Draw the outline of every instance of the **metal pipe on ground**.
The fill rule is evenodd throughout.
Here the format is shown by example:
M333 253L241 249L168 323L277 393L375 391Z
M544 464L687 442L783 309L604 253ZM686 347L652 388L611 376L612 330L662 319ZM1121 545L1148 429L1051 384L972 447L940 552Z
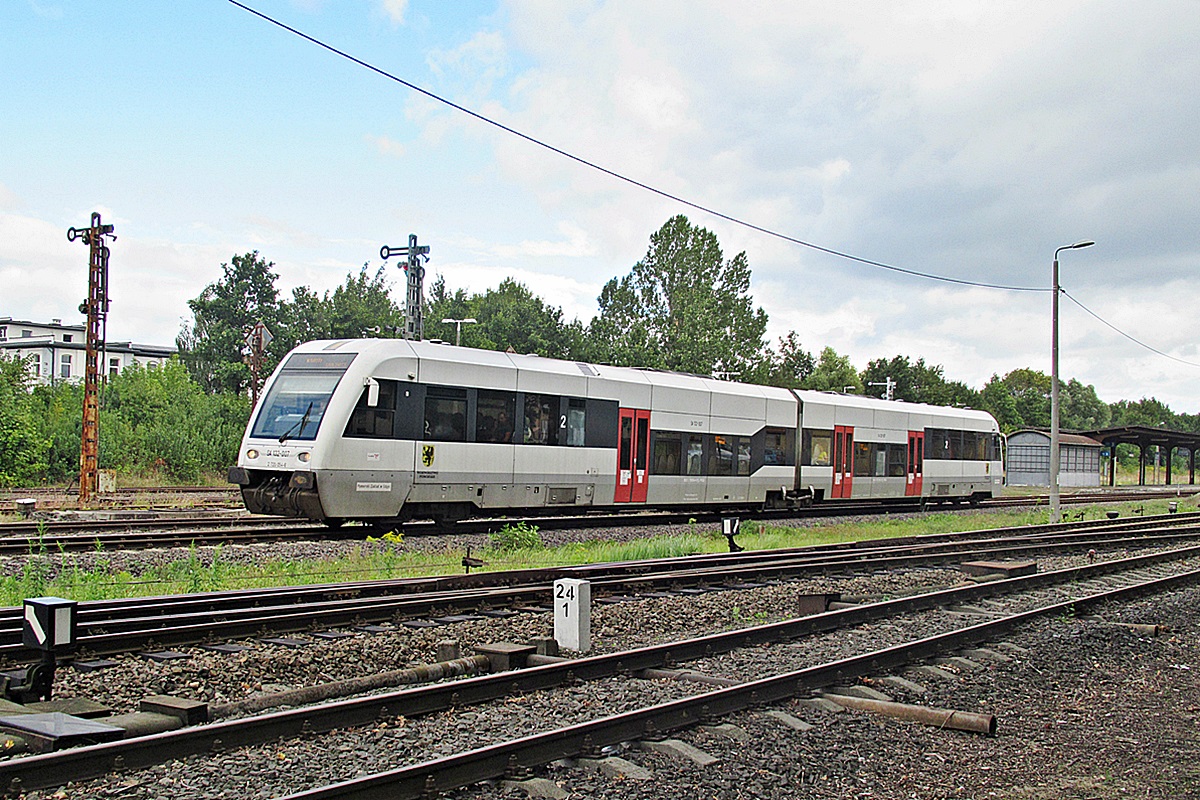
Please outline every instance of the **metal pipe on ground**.
M489 671L491 662L487 656L478 655L346 680L268 694L253 696L241 701L209 707L209 713L211 720L239 714L252 713L282 706L297 706L371 691L385 687L438 681L446 678Z
M997 731L997 722L994 715L935 708L826 693L824 697L847 708L874 712L902 720L916 722L936 727L984 734L990 736L995 736Z
M1157 636L1169 630L1167 626L1158 624L1152 624L1130 623L1102 621L1103 624L1123 628L1143 635L1152 636Z
M698 673L687 670L676 670L647 668L637 673L637 677L645 679L667 679L700 683L709 685L726 686L733 686L740 685L741 681Z

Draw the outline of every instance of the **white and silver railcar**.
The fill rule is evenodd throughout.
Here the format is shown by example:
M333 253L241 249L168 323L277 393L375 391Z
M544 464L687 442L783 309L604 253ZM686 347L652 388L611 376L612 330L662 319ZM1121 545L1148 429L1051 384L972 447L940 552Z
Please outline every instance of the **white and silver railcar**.
M253 512L305 517L335 525L349 519L381 522L408 518L459 519L474 513L524 509L563 510L593 507L785 506L824 500L892 497L970 499L997 493L1000 484L999 437L995 421L986 413L719 381L699 376L596 365L405 340L370 339L310 342L292 350L272 376L251 419L230 481L240 485L247 507Z

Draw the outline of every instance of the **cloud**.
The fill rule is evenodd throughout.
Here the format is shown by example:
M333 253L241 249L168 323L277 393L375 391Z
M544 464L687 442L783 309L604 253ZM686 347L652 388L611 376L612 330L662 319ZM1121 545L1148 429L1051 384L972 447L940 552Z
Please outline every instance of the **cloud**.
M400 25L404 23L408 5L408 0L382 0L381 5L381 9L391 22L395 25Z
M391 157L402 157L406 155L407 149L404 144L389 137L383 135L379 136L367 135L366 140L375 146L376 150L382 154Z
M565 238L559 241L523 241L516 245L493 245L486 248L500 258L536 257L543 258L549 257L574 258L595 255L596 249L589 239L587 232L576 224L569 222L559 222L558 229Z

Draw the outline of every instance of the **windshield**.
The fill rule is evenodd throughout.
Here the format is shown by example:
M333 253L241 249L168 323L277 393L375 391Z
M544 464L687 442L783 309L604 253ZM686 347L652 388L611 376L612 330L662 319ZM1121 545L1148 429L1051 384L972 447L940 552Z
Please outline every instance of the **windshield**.
M305 372L283 370L262 402L251 436L263 438L277 438L281 442L289 440L314 440L331 396L341 377L341 372Z

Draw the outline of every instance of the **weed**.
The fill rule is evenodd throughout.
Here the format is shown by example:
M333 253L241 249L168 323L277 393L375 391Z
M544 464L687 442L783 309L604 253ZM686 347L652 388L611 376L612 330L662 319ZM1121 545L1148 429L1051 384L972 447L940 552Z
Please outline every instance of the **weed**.
M502 552L509 552L544 549L545 545L540 536L538 527L525 522L521 522L514 525L508 523L498 531L489 534L489 541L492 549Z

